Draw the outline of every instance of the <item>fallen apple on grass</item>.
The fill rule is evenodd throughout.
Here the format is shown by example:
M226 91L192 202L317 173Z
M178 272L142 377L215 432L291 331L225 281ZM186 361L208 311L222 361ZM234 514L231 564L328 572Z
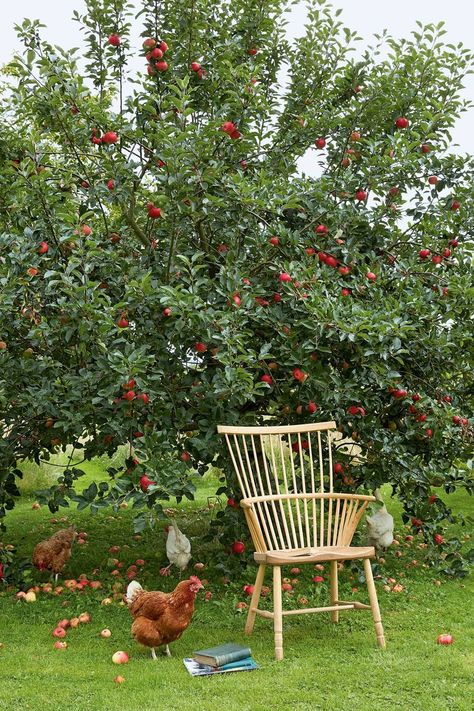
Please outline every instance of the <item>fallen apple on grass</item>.
M114 682L118 684L123 684L121 683L125 682L125 678L122 676L119 675L114 678Z
M106 638L112 637L111 636L112 634L110 629L106 628L100 632L101 637Z
M123 664L128 663L129 659L129 654L123 651L118 651L113 654L112 659L113 663L118 664Z
M441 645L451 645L454 641L453 635L446 633L442 634L440 634L437 639L437 643Z
M64 638L66 635L67 634L65 629L62 627L57 627L53 630L52 635L53 637L58 638Z
M66 642L58 640L54 643L53 647L56 649L66 649L68 646L67 642Z

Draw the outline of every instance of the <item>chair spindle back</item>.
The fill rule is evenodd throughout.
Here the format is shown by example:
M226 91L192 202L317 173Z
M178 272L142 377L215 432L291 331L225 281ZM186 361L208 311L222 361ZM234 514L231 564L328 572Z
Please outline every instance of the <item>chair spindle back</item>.
M348 546L367 505L367 498L354 495L338 494L334 492L332 446L333 432L336 428L336 423L331 421L304 425L257 427L218 426L218 432L224 435L243 496L242 502L256 551L279 550L300 550L325 546Z

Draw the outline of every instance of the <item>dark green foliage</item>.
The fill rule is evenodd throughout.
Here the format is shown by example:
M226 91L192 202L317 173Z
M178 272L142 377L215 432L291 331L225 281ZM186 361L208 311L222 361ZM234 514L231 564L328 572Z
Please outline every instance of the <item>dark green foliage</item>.
M167 70L146 72L145 52L130 39L130 4L88 0L88 14L76 18L86 31L85 70L79 54L50 46L40 38L41 26L27 21L17 30L26 53L9 64L12 89L4 93L2 104L0 199L0 338L8 346L0 352L1 488L0 516L12 505L15 494L11 472L17 460L47 458L52 451L71 443L87 459L129 443L139 461L96 490L73 494L75 474L44 495L54 509L72 497L81 506L118 505L124 499L153 508L170 497L193 496L187 473L191 466L203 474L210 462L230 470L216 431L216 423L254 423L269 415L281 423L336 419L344 436L355 438L363 453L357 464L340 451L348 476L339 487L369 489L389 481L410 515L423 518L427 540L450 514L446 506L430 507L426 502L433 485L472 489L472 358L473 158L450 153L450 128L467 105L460 96L463 78L472 70L471 52L442 42L443 27L428 25L401 42L386 36L357 63L349 55L356 39L325 2L311 2L306 33L291 46L284 37L283 2L192 0L146 3L138 15L141 36L167 42ZM297 174L298 159L312 149L317 178ZM122 385L132 378L149 400L124 401ZM110 130L119 136L114 144L93 143ZM156 484L143 493L138 479L146 473ZM121 47L108 45L108 35L119 32ZM235 123L234 138L220 128L225 121ZM162 211L158 219L149 218L149 202ZM410 120L406 130L395 127L400 115ZM302 382L293 378L294 367L308 374ZM394 398L393 389L407 390L406 398ZM36 253L43 240L50 247L44 255ZM200 63L203 74L190 70L191 61ZM317 138L326 138L325 148L314 149ZM260 381L263 374L272 374L272 386ZM417 256L422 248L431 250L427 260ZM431 174L440 177L435 187L427 183ZM389 57L382 58L381 44L389 46ZM288 273L292 281L280 282L279 274ZM363 188L367 199L354 199ZM289 72L283 89L281 72ZM352 416L350 406L364 408Z

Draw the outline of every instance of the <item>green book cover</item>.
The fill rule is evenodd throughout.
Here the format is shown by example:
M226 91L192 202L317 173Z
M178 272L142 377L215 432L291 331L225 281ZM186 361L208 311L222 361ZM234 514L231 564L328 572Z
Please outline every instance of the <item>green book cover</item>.
M200 663L218 667L233 662L250 657L251 655L251 651L248 647L244 647L233 643L226 643L208 649L200 650L194 652L194 659Z

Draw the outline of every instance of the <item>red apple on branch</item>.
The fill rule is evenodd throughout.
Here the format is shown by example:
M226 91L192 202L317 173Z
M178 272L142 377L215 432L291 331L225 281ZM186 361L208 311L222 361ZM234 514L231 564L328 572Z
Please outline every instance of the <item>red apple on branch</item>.
M106 144L107 145L111 145L117 143L118 139L118 136L116 132L110 131L104 134L101 138L102 143Z
M327 226L323 224L319 224L315 229L316 234L320 234L324 235L328 233L329 230L328 230Z
M395 122L396 127L400 129L406 129L409 125L409 121L406 117L400 116L402 117L397 118Z

